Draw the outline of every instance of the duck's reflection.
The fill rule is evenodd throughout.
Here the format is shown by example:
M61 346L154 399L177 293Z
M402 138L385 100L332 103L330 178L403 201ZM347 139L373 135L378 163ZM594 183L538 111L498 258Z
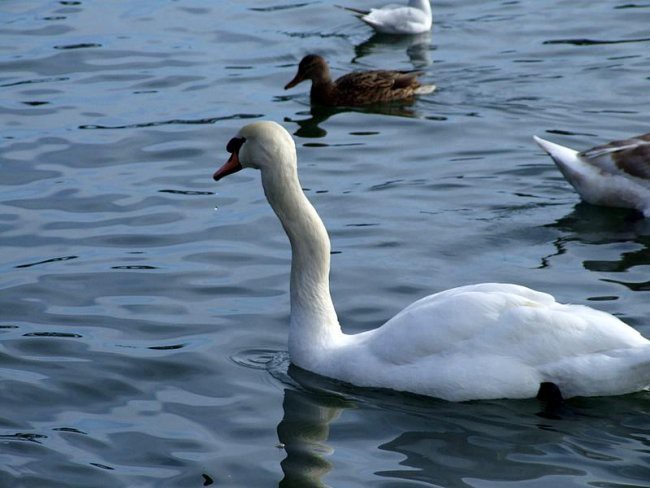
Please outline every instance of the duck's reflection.
M333 115L346 111L345 109L330 107L313 106L309 111L302 112L298 112L297 115L302 116L307 116L306 118L298 119L293 119L289 117L285 117L283 121L297 124L298 128L294 133L295 136L303 138L322 138L327 135L327 131L319 126L320 124L326 121Z
M298 128L293 134L298 137L307 138L322 138L327 135L327 131L319 125L325 122L334 115L346 112L352 112L371 113L414 118L419 116L417 112L410 107L414 104L414 99L408 99L399 101L376 104L362 107L334 107L312 106L309 111L301 111L296 114L300 116L307 116L306 118L296 119L289 117L285 117L283 121L297 124Z

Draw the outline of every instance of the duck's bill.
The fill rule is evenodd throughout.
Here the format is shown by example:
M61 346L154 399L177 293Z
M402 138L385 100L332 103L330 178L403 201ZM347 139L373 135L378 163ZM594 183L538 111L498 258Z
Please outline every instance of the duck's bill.
M241 170L242 166L239 160L237 152L233 152L227 162L219 169L214 173L213 178L216 181L218 181L224 177L237 172Z
M304 80L304 79L300 74L296 74L296 75L290 82L285 85L284 89L286 90L291 88L295 86Z

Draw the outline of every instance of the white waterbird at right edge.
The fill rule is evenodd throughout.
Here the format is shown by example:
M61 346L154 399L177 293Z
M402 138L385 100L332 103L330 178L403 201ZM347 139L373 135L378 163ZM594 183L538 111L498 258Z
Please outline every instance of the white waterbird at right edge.
M550 155L566 179L575 189L584 201L596 205L635 209L643 213L644 217L650 217L650 133L628 139L615 141L580 152L558 144L533 136L538 145Z
M356 334L347 334L342 331L330 292L330 239L322 220L303 192L298 173L295 143L287 131L277 123L266 121L246 125L227 143L228 161L212 176L218 181L245 168L259 169L266 199L278 217L288 237L292 252L290 283L289 355L292 363L311 372L363 387L376 387L409 392L456 401L476 399L529 398L555 390L555 397L615 395L647 389L650 385L650 341L613 315L585 306L559 304L551 295L513 284L485 283L452 288L417 300L379 327Z

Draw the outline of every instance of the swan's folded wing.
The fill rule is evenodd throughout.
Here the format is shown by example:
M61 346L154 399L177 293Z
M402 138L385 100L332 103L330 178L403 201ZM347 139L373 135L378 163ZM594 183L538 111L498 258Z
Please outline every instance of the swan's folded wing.
M466 347L475 348L470 343L475 341L487 331L492 331L500 327L499 320L507 310L521 305L542 306L555 303L553 297L518 285L487 283L456 288L422 298L404 309L376 331L372 340L372 349L382 360L396 364L415 362L424 357L440 354L452 354L460 348Z
M598 146L580 153L579 156L584 161L597 167L604 171L614 174L623 174L647 181L650 187L650 133L628 139L614 141L607 144Z
M611 315L585 306L560 304L550 295L516 285L488 283L457 288L421 299L405 309L379 329L371 342L374 353L386 363L401 364L424 362L428 356L451 357L458 355L469 355L477 361L487 357L506 356L530 366L549 364L567 357L642 345L648 343L639 333Z

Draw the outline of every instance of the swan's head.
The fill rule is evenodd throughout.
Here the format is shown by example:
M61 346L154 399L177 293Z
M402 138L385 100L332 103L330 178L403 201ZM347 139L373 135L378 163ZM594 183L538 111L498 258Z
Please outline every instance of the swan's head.
M248 167L263 170L274 170L287 165L296 167L296 152L294 140L287 131L278 123L270 121L260 121L245 126L228 142L226 149L230 154L228 161L214 173L213 178L217 181L226 176Z
M285 90L293 87L303 81L308 79L313 81L325 78L329 78L329 69L325 60L320 56L311 54L304 57L299 64L298 71L294 78L285 86Z

